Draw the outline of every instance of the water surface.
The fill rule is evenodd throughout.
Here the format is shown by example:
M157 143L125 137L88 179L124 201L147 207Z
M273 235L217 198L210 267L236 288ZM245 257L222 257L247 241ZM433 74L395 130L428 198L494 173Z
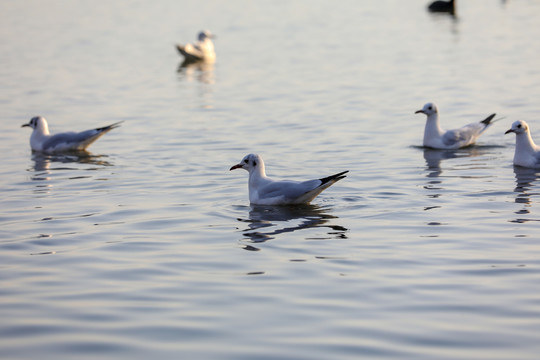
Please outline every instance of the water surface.
M539 4L533 1L513 2L489 1L459 2L456 18L426 13L424 1L269 2L211 1L203 11L198 2L180 1L99 4L59 0L47 2L4 2L1 6L0 57L2 145L0 236L0 356L7 359L146 358L249 359L536 359L540 349L540 196L540 172L512 166L514 135L503 135L515 119L527 120L535 138L540 139L539 107L540 81ZM298 207L261 207L248 204L246 172L227 170L251 151L262 154L270 177L307 180L349 169L349 176L321 194L311 205ZM93 144L88 153L50 156L30 153L28 130L19 127L35 114L47 117L52 131L82 130L124 120L124 124ZM474 147L454 151L427 150L420 147L425 116L413 113L430 100L439 104L443 128L458 127L496 112L500 118ZM192 40L203 27L216 34L217 62L210 66L184 68L173 44Z

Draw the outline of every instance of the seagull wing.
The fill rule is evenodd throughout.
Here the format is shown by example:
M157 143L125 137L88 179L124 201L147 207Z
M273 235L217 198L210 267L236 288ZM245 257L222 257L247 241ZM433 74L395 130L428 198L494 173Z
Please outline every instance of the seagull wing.
M450 130L445 133L442 138L444 145L451 147L456 146L460 147L469 145L474 143L476 140L483 132L486 129L487 125L480 123L473 123L454 130Z
M311 201L324 190L332 185L338 181L346 177L344 174L348 173L348 170L321 179L308 181L304 183L308 183L311 185L316 185L316 187L310 190L305 193L298 199L299 203L308 203Z
M187 44L184 46L179 44L178 43L177 48L180 53L180 54L184 56L186 60L191 61L198 61L203 59L204 55L200 48L191 44Z
M345 171L325 178L305 181L304 182L282 181L274 181L264 186L258 190L259 199L266 202L274 199L274 203L291 204L295 204L308 203L324 190L336 182L344 178L347 171Z
M497 115L495 113L490 115L485 119L479 122L469 124L462 127L458 129L452 130L447 131L442 138L443 144L449 147L461 147L473 144L476 140L491 124L492 119Z
M534 167L536 168L540 168L540 152L536 152L534 155L535 160L535 164Z
M77 133L73 132L66 132L53 135L46 140L43 144L43 151L47 152L58 151L79 150L83 150L85 149L103 135L113 129L119 126L120 122L107 126Z
M452 147L460 147L470 143L475 137L476 139L475 133L472 129L467 126L462 128L448 131L442 136L442 141L445 146Z

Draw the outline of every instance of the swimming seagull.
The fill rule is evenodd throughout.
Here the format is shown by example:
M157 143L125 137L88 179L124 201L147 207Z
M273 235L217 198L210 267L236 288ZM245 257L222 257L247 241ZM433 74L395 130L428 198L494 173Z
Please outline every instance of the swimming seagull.
M513 131L516 135L516 143L513 163L520 166L532 168L540 168L540 147L535 144L531 136L528 124L524 121L517 120L513 123L510 129L505 132L505 135Z
M485 119L479 122L469 124L457 129L445 131L441 129L439 122L439 116L437 106L432 103L426 103L422 109L415 112L427 115L427 119L424 132L423 146L438 149L456 149L468 146L474 144L479 136L492 124L491 120L495 117L496 113L492 114Z
M454 14L455 10L455 2L454 0L446 1L438 0L433 2L428 6L428 10L431 12L444 12L452 14Z
M213 43L211 39L215 37L207 30L203 30L198 35L198 41L194 44L189 44L183 45L177 44L176 46L181 55L183 55L186 63L201 61L208 62L214 62L216 57Z
M249 180L248 184L249 190L249 199L251 204L260 205L278 205L301 204L306 204L313 200L318 194L338 181L346 177L347 170L334 175L319 179L305 181L301 182L284 180L285 181L276 181L271 179L266 176L264 163L262 157L256 154L249 154L244 157L240 163L231 167L230 170L241 168L249 171Z
M48 125L46 119L40 116L36 116L31 119L29 123L21 125L23 127L31 127L33 131L30 138L30 143L32 150L48 153L71 151L84 150L95 141L103 135L113 129L118 127L121 121L104 127L78 132L66 132L53 135L49 133Z

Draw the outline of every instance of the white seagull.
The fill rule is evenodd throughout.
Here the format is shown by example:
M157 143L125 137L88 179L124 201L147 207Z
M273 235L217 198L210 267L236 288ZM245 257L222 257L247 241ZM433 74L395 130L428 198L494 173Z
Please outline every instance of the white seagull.
M113 129L118 127L121 121L104 127L78 132L65 132L52 135L49 133L48 124L45 118L40 116L36 116L31 119L29 123L21 125L24 127L31 127L33 131L30 138L30 143L32 150L47 153L51 153L71 151L78 151L85 150L91 144L103 135Z
M344 174L349 171L346 171L330 176L324 178L305 181L301 182L297 181L276 181L271 179L266 176L264 163L262 157L256 154L249 154L244 157L240 163L231 167L230 170L241 168L249 171L249 183L248 181L250 203L256 205L277 205L306 204L313 200L316 196L336 182L346 177Z
M528 124L524 121L518 120L513 123L510 129L505 132L505 135L513 131L516 135L516 143L513 164L530 168L540 168L540 147L535 144L531 136Z
M202 61L210 63L215 61L216 56L213 43L211 39L215 37L207 30L203 30L198 35L198 41L194 44L189 44L183 45L177 44L176 46L181 55L183 55L185 59L185 62L193 62Z
M480 135L491 125L491 120L495 117L496 113L492 114L482 121L466 125L458 129L444 131L440 126L438 110L436 105L432 103L426 103L422 109L415 112L427 115L427 119L424 132L423 146L438 149L456 149L468 146L474 144Z

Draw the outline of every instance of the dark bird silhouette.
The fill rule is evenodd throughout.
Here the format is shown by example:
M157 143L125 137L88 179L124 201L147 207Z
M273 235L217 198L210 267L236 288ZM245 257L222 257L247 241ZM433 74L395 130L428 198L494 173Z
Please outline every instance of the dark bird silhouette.
M433 2L428 6L428 10L431 12L444 13L449 13L453 15L455 14L455 2L454 0L446 1L438 0Z

